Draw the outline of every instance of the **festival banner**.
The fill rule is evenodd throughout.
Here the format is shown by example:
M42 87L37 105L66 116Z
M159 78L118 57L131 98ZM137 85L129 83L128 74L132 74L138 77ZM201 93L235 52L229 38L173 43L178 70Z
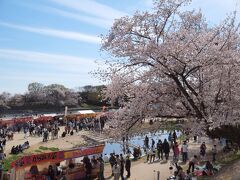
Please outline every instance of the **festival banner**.
M104 148L104 145L100 145L98 146L88 147L84 147L76 149L64 151L62 151L47 153L38 154L27 156L22 157L11 163L11 167L16 169L23 168L29 166L36 165L41 163L50 162L60 162L65 160L68 159L76 158L89 155L98 154L102 153Z
M90 147L86 148L78 149L67 151L64 152L64 157L65 159L69 159L85 156L89 155L98 154L102 153L104 148L104 145L99 145L101 146Z
M55 152L39 154L27 156L22 157L15 161L11 163L11 167L16 169L24 167L29 166L36 164L52 161L50 162L59 162L64 160L64 152L62 151L57 151L59 152Z

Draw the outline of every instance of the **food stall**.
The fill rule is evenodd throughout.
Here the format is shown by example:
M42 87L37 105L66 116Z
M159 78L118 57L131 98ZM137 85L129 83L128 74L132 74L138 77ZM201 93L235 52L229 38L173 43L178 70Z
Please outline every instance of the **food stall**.
M43 180L47 179L48 171L50 166L54 168L61 168L61 174L59 174L58 178L65 176L69 180L84 179L85 173L84 164L80 161L74 161L80 159L78 158L89 156L102 154L105 145L103 144L94 146L88 147L82 147L74 149L63 151L49 152L47 153L35 154L27 156L24 156L11 163L10 179L19 180L32 180L34 179ZM98 166L94 169L92 169L92 177L97 177L99 170ZM71 168L70 163L72 166Z
M77 113L68 115L66 117L67 120L79 120L85 118L94 118L96 117L98 113L97 113L92 110L79 110L81 111L77 111Z
M40 116L35 118L31 116L25 117L20 117L9 119L3 120L5 121L0 121L0 126L10 126L14 125L27 123L30 122L39 123L43 123L48 122L54 120L54 116L49 115L45 116L47 115L43 116Z

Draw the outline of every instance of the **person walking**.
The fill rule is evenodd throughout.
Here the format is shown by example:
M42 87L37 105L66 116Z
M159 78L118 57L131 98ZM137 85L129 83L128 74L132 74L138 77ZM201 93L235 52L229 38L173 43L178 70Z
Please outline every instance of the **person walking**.
M173 146L173 155L174 153L173 158L174 163L178 163L179 159L179 156L180 152L179 147L177 142L175 142Z
M116 161L114 167L113 165L113 170L114 180L119 180L120 176L120 167L118 163Z
M124 166L125 162L122 154L120 154L120 175L122 180L124 180Z
M150 163L151 163L155 161L155 157L156 151L154 146L152 146L151 150Z
M24 139L28 138L27 137L27 132L28 132L27 128L24 128Z
M215 162L216 160L217 148L215 144L212 149L212 161Z
M127 156L125 164L125 168L127 172L127 178L130 178L131 174L130 169L131 171L131 159L130 161L129 156Z
M111 166L112 170L112 177L114 175L113 172L113 166L115 165L116 161L115 157L114 156L112 152L110 155L109 162Z
M197 163L198 162L197 155L193 155L195 156L190 160L188 169L190 172L191 168L193 173L194 172L195 166Z
M163 145L161 140L158 140L157 147L157 151L158 159L161 160L159 159L163 160Z
M166 160L168 160L170 149L169 143L168 143L166 139L164 139L163 148L163 149L165 156Z
M205 157L207 147L206 149L206 147L205 142L203 142L200 147L200 155L202 159Z
M98 159L99 163L99 178L98 176L99 180L105 180L104 175L104 162L102 158L103 157L99 157Z
M175 129L172 135L173 142L176 143L177 137L177 136Z
M152 149L155 145L155 142L153 138L152 141L151 147Z
M188 158L188 145L186 141L184 141L181 149L182 149L182 159L185 164Z
M144 140L144 144L146 148L149 148L149 139L147 135L146 136Z
M150 150L152 149L146 149L146 157L147 157L146 161L148 164L148 162L150 158Z
M171 144L172 142L172 133L170 132L168 136L168 140Z

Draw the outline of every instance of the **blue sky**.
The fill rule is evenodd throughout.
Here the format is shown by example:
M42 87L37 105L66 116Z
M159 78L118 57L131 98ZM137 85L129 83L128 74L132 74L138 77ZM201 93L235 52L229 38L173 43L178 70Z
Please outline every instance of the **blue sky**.
M13 93L21 93L25 92L29 83L34 82L39 82L44 84L59 83L71 88L87 85L94 85L103 84L99 80L93 77L89 72L97 68L96 60L100 65L104 58L100 50L100 35L108 32L115 18L133 14L135 10L146 10L151 8L152 4L152 0L0 0L0 92L7 91ZM226 14L234 10L240 11L240 0L193 0L190 7L197 9L201 8L207 19L211 23L217 23L224 18Z

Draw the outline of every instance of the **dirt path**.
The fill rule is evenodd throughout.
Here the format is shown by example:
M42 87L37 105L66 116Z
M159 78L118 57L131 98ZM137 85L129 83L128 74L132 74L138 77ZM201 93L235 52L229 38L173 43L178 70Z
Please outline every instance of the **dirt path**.
M16 146L17 145L22 144L26 141L29 141L30 145L30 148L24 151L25 154L32 153L36 150L41 146L48 147L48 148L52 147L57 148L60 150L69 149L82 145L85 143L86 143L82 137L81 136L90 133L86 131L81 131L77 133L76 133L72 136L67 135L65 138L60 137L59 138L54 140L50 140L47 142L42 142L43 137L31 136L24 138L24 133L15 133L14 136L14 140L10 141L7 141L5 151L7 155L8 156L11 150L12 146ZM64 129L62 126L59 133L59 136L61 135Z

